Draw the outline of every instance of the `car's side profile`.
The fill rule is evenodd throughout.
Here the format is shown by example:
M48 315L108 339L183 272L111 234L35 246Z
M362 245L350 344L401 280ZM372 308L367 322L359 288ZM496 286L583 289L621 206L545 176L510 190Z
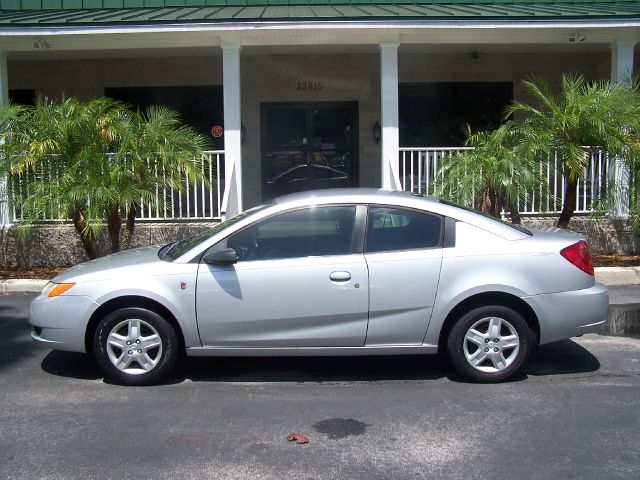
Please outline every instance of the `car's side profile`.
M608 295L605 287L595 283L587 242L570 232L531 232L431 198L370 189L320 190L284 197L230 219L198 237L158 247L149 247L116 254L73 267L54 278L31 306L32 338L55 349L93 353L107 376L125 384L155 383L168 374L180 353L195 356L368 355L435 353L444 348L458 372L475 381L502 381L520 370L534 346L598 330L607 317Z

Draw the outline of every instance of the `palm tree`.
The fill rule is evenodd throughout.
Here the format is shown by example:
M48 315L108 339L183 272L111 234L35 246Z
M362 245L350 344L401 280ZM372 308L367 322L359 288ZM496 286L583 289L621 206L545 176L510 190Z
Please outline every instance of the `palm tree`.
M535 156L527 154L523 149L528 145L523 141L525 132L520 131L513 122L508 122L491 131L483 131L473 134L468 129L466 145L474 149L463 151L443 159L436 175L435 189L433 194L475 208L499 219L503 210L509 211L513 223L521 223L518 208L518 199L528 200L530 192L539 191L544 185L543 165L535 160Z
M11 161L12 172L21 174L27 181L28 194L19 199L18 206L24 219L22 228L26 233L35 220L42 217L66 219L71 218L88 258L98 257L96 238L105 220L112 252L119 251L123 245L127 248L134 230L135 214L143 203L154 205L157 191L169 186L179 190L184 188L183 175L187 174L189 179L205 181L198 165L204 145L204 139L192 129L181 125L178 115L169 109L151 107L145 114L131 111L125 104L107 97L83 103L71 98L58 103L39 98L34 107L25 109L18 135L12 141L13 154ZM126 217L126 231L122 242L122 217Z
M556 95L542 78L533 77L523 82L527 91L535 100L535 106L516 101L506 110L505 115L510 116L517 112L525 112L527 116L521 128L529 133L525 136L528 146L525 150L534 155L549 155L557 153L562 162L562 172L566 182L564 202L557 226L566 229L576 208L577 181L584 176L588 159L594 151L602 149L613 155L629 158L635 156L637 132L640 124L640 97L637 92L625 85L610 81L588 82L580 75L562 75L560 92Z
M10 139L11 151L11 172L22 177L24 190L14 197L23 221L18 229L19 233L27 234L34 220L44 216L51 218L71 218L82 243L84 249L89 258L95 258L97 253L88 224L91 217L88 200L85 194L90 172L84 166L91 150L95 150L96 138L85 138L88 124L96 120L93 115L97 109L97 105L91 103L84 105L74 99L66 99L59 103L50 102L45 98L39 98L33 107L25 107L20 118L17 134Z
M203 174L202 163L202 152L205 147L205 139L191 127L182 125L179 115L169 108L152 106L144 112L131 115L127 124L121 131L117 148L112 156L103 156L107 164L103 168L105 175L105 183L103 199L101 205L107 220L107 225L112 245L112 251L120 251L121 245L122 216L126 218L126 226L122 246L128 249L134 230L136 213L143 203L153 208L158 197L154 193L170 188L181 191L185 188L184 179L209 183ZM107 192L118 193L112 196Z

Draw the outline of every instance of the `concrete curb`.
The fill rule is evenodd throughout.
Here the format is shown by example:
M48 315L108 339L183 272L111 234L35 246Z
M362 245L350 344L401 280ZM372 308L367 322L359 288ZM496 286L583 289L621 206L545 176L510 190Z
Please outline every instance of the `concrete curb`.
M640 267L599 267L595 269L596 276L596 280L601 283L607 285L636 285L640 284Z
M9 279L0 281L0 292L40 292L49 280L35 279Z
M595 268L595 272L596 280L600 283L611 286L618 285L640 285L640 266L636 267L599 267ZM0 292L40 292L48 280L40 279L9 279L0 281Z

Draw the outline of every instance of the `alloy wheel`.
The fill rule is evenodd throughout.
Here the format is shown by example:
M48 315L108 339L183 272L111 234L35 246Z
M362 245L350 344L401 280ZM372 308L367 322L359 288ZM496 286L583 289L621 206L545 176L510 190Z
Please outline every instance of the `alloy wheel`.
M466 360L476 370L486 373L494 373L502 371L509 367L517 358L520 347L520 339L514 326L508 321L499 317L485 317L474 323L467 331L463 340L463 349Z
M130 375L141 375L154 369L162 357L162 340L157 330L146 321L139 319L127 319L117 324L108 334L106 345L107 355L112 364L119 370Z

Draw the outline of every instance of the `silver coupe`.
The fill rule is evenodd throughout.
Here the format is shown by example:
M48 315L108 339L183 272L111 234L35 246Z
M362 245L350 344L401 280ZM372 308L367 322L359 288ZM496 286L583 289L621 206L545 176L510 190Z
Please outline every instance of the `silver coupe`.
M127 251L77 265L56 276L30 305L32 339L53 349L80 352L92 352L107 377L124 384L140 385L158 382L169 373L180 355L199 356L287 356L429 354L445 350L457 372L476 382L500 382L520 372L534 346L597 331L605 321L608 307L608 290L595 282L592 260L585 239L567 231L530 231L436 199L407 193L367 189L333 189L289 195L231 218L198 236L170 244Z

